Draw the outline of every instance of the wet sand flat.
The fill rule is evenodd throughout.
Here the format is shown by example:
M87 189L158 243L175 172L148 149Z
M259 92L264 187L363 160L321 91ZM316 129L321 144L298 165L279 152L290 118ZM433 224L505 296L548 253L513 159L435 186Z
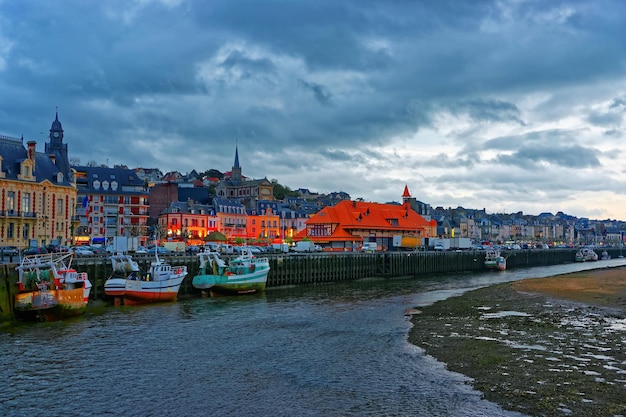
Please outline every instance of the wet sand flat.
M512 284L514 289L521 292L530 292L541 293L553 297L601 306L626 308L626 268L606 268L552 277L522 280Z
M474 387L482 392L487 399L500 404L503 408L520 412L530 416L603 416L626 415L626 268L612 268L594 270L546 278L530 279L483 288L424 307L418 307L422 313L413 315L409 341L446 365L448 369L470 376Z

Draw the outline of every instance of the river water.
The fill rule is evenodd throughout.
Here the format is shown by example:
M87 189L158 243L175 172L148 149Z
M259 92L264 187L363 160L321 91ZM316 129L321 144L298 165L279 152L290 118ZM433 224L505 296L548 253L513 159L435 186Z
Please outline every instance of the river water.
M374 280L283 289L269 289L262 296L182 299L174 303L138 307L106 308L89 312L83 317L61 322L25 324L0 333L0 416L6 416L435 416L519 416L483 399L464 376L447 371L445 366L406 341L410 323L403 314L407 308L426 305L483 286L531 277L540 277L609 265L626 265L626 259L486 273L412 279Z

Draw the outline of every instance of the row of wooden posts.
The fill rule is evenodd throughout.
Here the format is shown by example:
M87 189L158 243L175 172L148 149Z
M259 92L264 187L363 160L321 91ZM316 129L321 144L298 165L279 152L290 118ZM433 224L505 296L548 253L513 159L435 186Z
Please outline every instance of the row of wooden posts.
M475 272L484 270L485 251L472 251L452 252L409 252L347 253L291 254L268 255L270 266L267 287L289 286L348 281L374 277L404 277L466 272ZM502 252L507 259L507 268L526 267L560 264L574 262L576 250L571 249L552 249L548 250L530 250ZM111 272L110 261L105 257L75 258L74 265L78 271L87 272L93 285L92 294L93 299L102 299L104 295L104 283ZM163 257L174 266L186 265L189 272L188 278L195 276L200 268L197 256L177 255ZM179 294L184 295L198 293L192 286L191 279L184 279ZM133 257L143 269L148 269L152 257L145 255Z
M484 270L485 251L451 252L417 252L339 253L285 254L267 255L270 262L270 270L267 287L294 286L323 283L342 282L375 277L393 278L398 277L415 277L464 272L476 272ZM520 250L501 253L507 258L507 269L561 264L574 262L576 250L572 249L551 249L549 250ZM93 285L91 296L93 300L105 299L104 283L112 272L110 260L103 256L75 258L73 265L77 271L87 273ZM6 314L11 305L10 298L15 292L17 273L14 264L2 264L0 270L0 314ZM199 263L197 256L185 255L163 256L173 266L186 265L189 273L180 288L179 295L184 296L199 295L199 291L192 287L192 277L198 273ZM147 270L153 257L146 255L138 255L133 257L143 269ZM619 249L608 251L612 257L620 256Z

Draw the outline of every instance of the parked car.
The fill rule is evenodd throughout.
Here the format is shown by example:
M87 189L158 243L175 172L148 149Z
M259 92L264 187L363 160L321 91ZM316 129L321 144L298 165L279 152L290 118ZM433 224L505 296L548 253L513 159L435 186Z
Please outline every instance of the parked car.
M73 252L75 256L93 256L94 252L89 248L85 246L83 246L73 247L72 252Z
M154 246L152 247L147 249L147 254L151 254L154 255L155 253L159 255L170 255L171 251L168 249L164 247L158 246Z
M195 254L199 252L201 247L193 245L195 246L187 246L185 249L186 254Z
M239 254L244 253L245 253L246 250L248 250L252 253L261 253L261 251L258 247L254 246L233 246L233 248L234 252Z
M45 247L28 247L23 250L22 254L23 256L30 255L47 254L48 252Z
M93 254L97 255L101 255L106 254L106 253L105 249L101 246L85 246L85 248L93 252Z
M148 252L147 248L143 246L138 246L136 250L135 251L136 254L147 254Z
M14 246L4 246L0 247L0 253L4 256L14 256L19 254L19 250Z

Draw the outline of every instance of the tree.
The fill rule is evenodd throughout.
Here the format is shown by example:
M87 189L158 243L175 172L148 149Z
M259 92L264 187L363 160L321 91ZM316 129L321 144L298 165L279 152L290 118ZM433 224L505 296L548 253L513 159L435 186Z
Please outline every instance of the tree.
M205 177L223 179L224 175L223 173L215 169L209 169L209 170L202 172L199 173L200 177L205 178Z
M276 180L272 180L273 186L273 194L274 198L278 200L282 200L286 198L287 197L296 197L299 195L298 192L291 190L288 186L284 186L278 183Z

